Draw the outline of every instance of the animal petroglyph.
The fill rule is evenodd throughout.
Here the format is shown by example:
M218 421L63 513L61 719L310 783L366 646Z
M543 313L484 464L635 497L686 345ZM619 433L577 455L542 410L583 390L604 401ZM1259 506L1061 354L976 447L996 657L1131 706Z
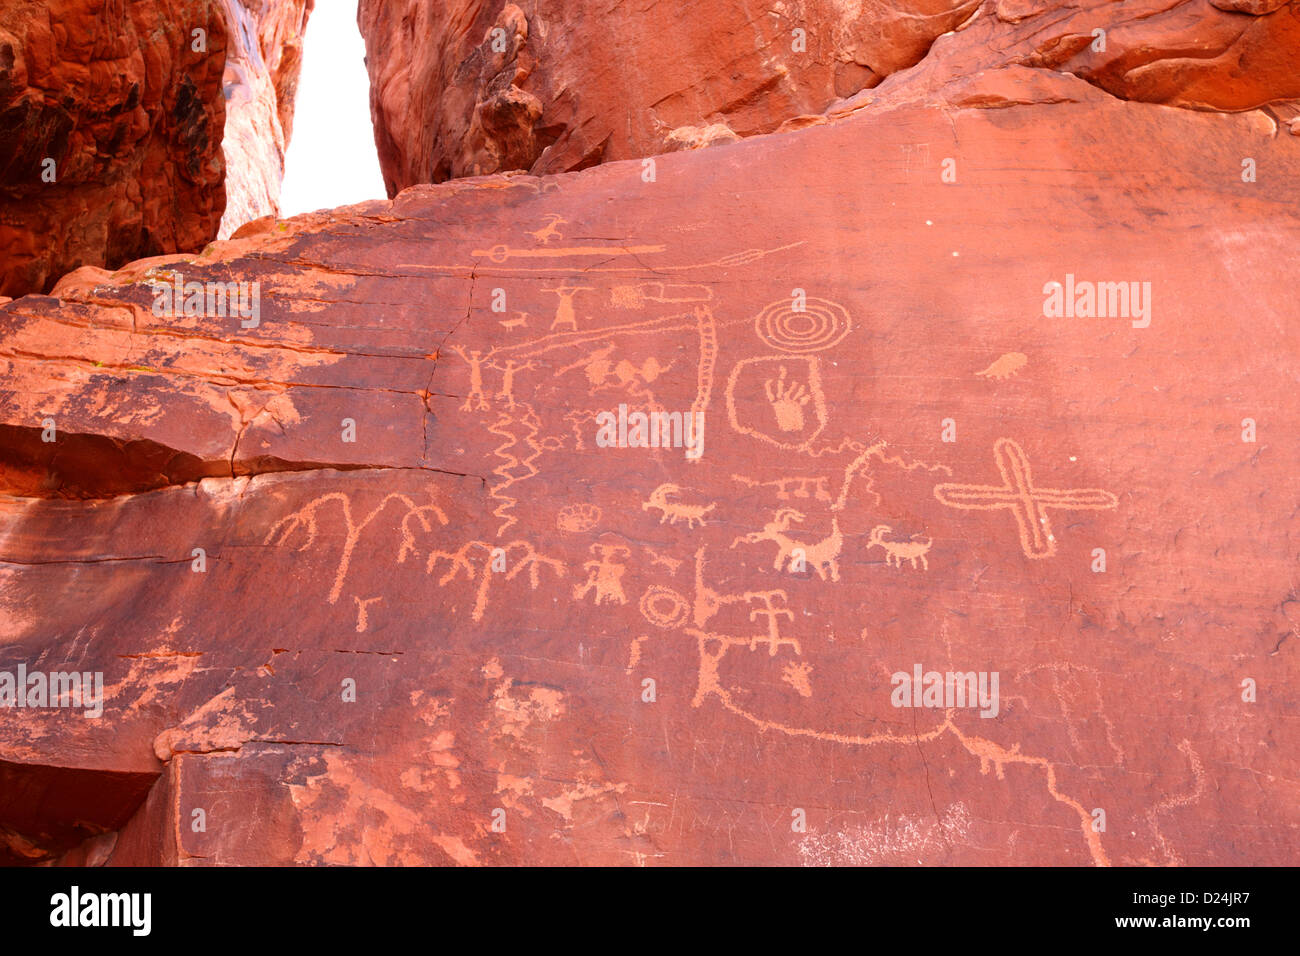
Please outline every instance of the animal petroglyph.
M755 317L755 330L759 338L768 346L784 352L803 353L828 349L839 343L853 329L849 313L839 304L821 299L807 298L803 310L796 311L792 299L782 299L769 304Z
M270 545L278 533L277 545L283 545L296 531L304 531L304 541L296 550L305 551L314 545L319 531L318 522L320 512L328 503L337 502L342 510L345 537L334 579L328 598L328 604L336 603L349 570L351 558L361 533L391 502L396 501L405 505L406 509L399 526L403 538L397 556L398 563L404 562L408 554L415 551L414 533L409 524L414 518L427 533L433 529L430 518L445 526L448 522L447 517L436 504L416 505L412 499L401 493L389 493L359 524L353 521L351 503L349 496L341 491L320 496L277 522L270 528L263 543Z
M878 546L886 551L886 564L901 568L903 560L908 560L915 570L919 559L922 568L929 570L926 556L932 545L932 539L919 534L912 535L909 541L886 540L886 536L894 533L889 525L878 525L871 531L867 548Z
M563 238L558 228L558 224L567 224L567 220L556 214L546 214L546 223L542 228L528 233L540 243L546 246L554 238Z
M821 382L819 360L814 356L763 356L741 360L730 372L725 393L729 424L738 432L789 450L805 451L824 429L828 418L827 405ZM746 416L760 400L774 417L763 421L743 421L738 396L749 398L744 407ZM804 363L803 381L797 385L793 382L787 385L788 366L796 366ZM809 423L806 407L811 401L814 423Z
M475 622L481 621L488 603L491 584L497 576L508 582L525 570L529 572L530 590L536 590L540 583L540 570L548 566L557 577L564 576L565 568L562 562L540 554L526 541L518 540L499 546L484 541L472 540L454 552L431 551L426 564L426 573L432 573L438 561L443 560L449 562L450 568L437 582L440 588L446 586L462 571L471 583L477 578L476 600L471 615ZM504 559L505 571L494 570L494 552ZM476 551L482 552L482 560L476 568L471 556ZM512 557L515 552L523 552L517 557Z
M805 520L805 515L791 508L782 508L775 512L773 520L764 525L763 529L735 539L732 544L733 549L739 543L757 543L769 540L777 545L777 552L773 564L774 570L797 570L801 564L811 565L822 580L839 581L838 559L843 543L843 537L838 526L837 518L833 517L831 534L816 542L808 543L789 537L788 533L792 521L801 522Z
M688 530L697 524L701 526L705 524L705 516L716 508L716 504L701 505L693 504L685 504L669 499L681 495L682 489L677 484L665 483L654 489L647 500L642 505L642 510L646 511L655 508L661 511L660 525L667 519L670 525L675 524L680 519L686 521Z
M963 510L1010 510L1017 521L1020 542L1025 556L1035 559L1050 557L1056 553L1057 545L1048 514L1048 509L1083 510L1106 510L1118 507L1118 498L1108 491L1097 489L1058 490L1034 487L1027 455L1016 442L1008 438L1000 438L994 444L994 456L1003 484L999 486L946 483L935 486L933 495L944 505Z
M646 546L645 551L650 557L650 564L657 565L667 568L670 574L676 574L681 566L683 560L672 558Z
M1024 353L1012 352L1001 356L984 369L975 373L977 376L1002 380L1006 379L1014 375L1027 364L1028 359Z
M504 328L511 329L522 327L526 327L530 313L521 311L516 313L516 318L505 320L499 320L499 324Z
M595 592L594 604L599 605L606 602L626 605L627 601L622 585L622 578L627 568L619 558L627 559L631 554L630 549L622 545L613 545L597 542L589 546L589 552L596 557L582 565L588 576L586 581L573 589L574 599L582 600L593 588Z

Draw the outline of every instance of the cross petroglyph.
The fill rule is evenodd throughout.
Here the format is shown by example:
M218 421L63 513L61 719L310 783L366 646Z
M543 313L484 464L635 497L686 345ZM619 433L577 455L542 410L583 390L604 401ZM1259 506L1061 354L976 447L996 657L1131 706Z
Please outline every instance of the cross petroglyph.
M934 495L942 504L964 510L1011 510L1017 522L1022 549L1028 558L1045 558L1056 554L1056 540L1052 532L1048 509L1101 510L1116 508L1119 500L1113 493L1098 489L1063 490L1034 487L1029 462L1023 449L1013 440L1001 437L994 445L994 458L1004 484L1000 486L945 483L935 486Z

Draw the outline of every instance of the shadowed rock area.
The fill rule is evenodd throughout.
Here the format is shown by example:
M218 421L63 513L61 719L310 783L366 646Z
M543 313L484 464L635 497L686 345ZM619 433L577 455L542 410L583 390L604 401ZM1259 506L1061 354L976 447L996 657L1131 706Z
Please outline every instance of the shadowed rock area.
M224 217L226 235L250 219L279 212L278 195L300 64L300 40L313 0L129 0L120 3L101 0L5 0L0 42L0 296L49 291L58 278L81 266L114 268L143 256L198 248L217 236Z

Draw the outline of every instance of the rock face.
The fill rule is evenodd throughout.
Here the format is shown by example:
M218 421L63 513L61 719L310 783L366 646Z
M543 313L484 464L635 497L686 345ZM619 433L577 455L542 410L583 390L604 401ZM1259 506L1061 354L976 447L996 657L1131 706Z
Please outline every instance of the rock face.
M762 11L738 0L701 5L690 0L668 0L616 10L562 0L510 3L469 0L360 0L357 18L366 41L374 126L382 170L391 195L410 185L515 169L547 174L580 169L605 161L652 155L694 144L693 129L720 125L737 137L772 131L794 115L819 113L837 98L848 96L920 60L935 37L956 27L977 9L975 0L918 0L886 6L825 0L804 0Z
M1 306L0 673L103 673L102 716L73 707L0 708L0 830L10 860L86 863L609 863L1294 864L1300 759L1286 726L1297 705L1297 354L1286 328L1294 297L1278 271L1300 240L1300 154L1264 111L1233 115L1122 101L1079 78L1019 65L938 82L929 70L798 131L660 157L652 181L635 161L559 177L497 176L407 190L398 197L279 223L261 219L203 255L138 261L115 276L81 269L53 292ZM670 415L665 447L638 447L638 414ZM970 674L945 693L926 686L928 672Z
M700 5L689 0L670 0L611 11L565 0L520 2L360 0L358 18L366 43L376 141L390 196L412 184L511 170L545 174L581 169L598 163L704 146L771 131L800 116L822 113L834 104L924 60L925 83L932 88L986 70L1017 65L1073 73L1123 99L1220 110L1247 110L1278 100L1300 98L1300 74L1293 68L1300 41L1300 16L1295 5L1269 0L1148 0L1080 6L1063 2L927 0L873 4L820 0L775 5L760 13L739 0Z
M100 0L8 0L0 31L0 296L48 291L61 276L82 265L113 268L144 255L199 249L216 235L230 194L229 222L274 212L300 57L296 48L311 0L185 0L164 4L146 0L110 4Z
M220 227L220 238L227 238L242 225L264 215L280 215L279 199L285 155L291 132L295 93L302 62L302 40L314 0L223 0L228 24L232 24L223 80L223 94L226 101L226 121L222 146L228 172L226 183L226 204Z
M109 3L98 0L66 0L54 3L8 0L0 36L0 294L11 296L48 289L60 276L82 264L114 266L158 251L198 248L214 236L224 203L220 147L224 108L219 89L227 36L220 5L212 0L188 0L166 5L149 2Z

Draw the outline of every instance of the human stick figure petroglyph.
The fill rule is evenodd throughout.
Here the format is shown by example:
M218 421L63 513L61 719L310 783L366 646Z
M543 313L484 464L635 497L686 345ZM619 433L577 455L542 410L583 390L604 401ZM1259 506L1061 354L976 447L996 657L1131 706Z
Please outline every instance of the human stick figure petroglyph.
M999 486L946 483L935 486L934 495L942 504L962 510L1010 510L1016 519L1022 551L1032 560L1055 555L1057 546L1047 509L1084 510L1108 510L1119 506L1115 494L1099 489L1058 490L1034 487L1027 455L1016 442L1008 438L1000 438L994 444L994 456L1003 484Z
M889 525L878 525L871 531L867 548L878 546L886 551L886 564L901 568L903 560L908 560L915 570L919 559L922 568L929 570L926 556L932 545L932 540L919 534L913 535L909 541L888 541L885 536L893 533ZM923 541L917 539L923 537Z
M377 596L363 600L354 596L354 601L358 610L358 617L355 629L358 633L366 631L368 624L368 606L373 603L383 601L383 596Z
M314 545L319 530L318 521L320 511L329 503L336 502L340 504L346 533L333 584L328 596L328 604L336 603L349 570L351 558L361 533L390 502L399 501L407 507L399 526L402 534L402 541L397 557L399 563L404 562L407 555L415 550L414 533L409 524L414 518L427 533L432 530L431 517L444 526L449 522L443 511L435 504L417 506L410 497L399 493L390 493L359 523L353 523L351 505L348 495L342 492L332 492L317 498L274 524L265 537L264 544L270 544L279 533L278 545L283 545L299 528L305 532L305 540L296 550L303 551Z
M678 497L682 492L681 486L665 482L651 492L649 499L642 504L642 510L646 511L655 508L661 511L660 525L667 519L671 526L681 519L686 521L688 530L694 527L697 522L701 527L706 523L705 516L716 508L716 504L700 505L684 504L680 502L669 500L669 496Z
M751 533L735 539L732 544L733 549L739 543L754 543L769 541L776 544L778 549L773 564L774 570L785 570L788 564L792 571L802 560L813 567L821 580L826 581L828 573L832 581L839 581L838 559L843 543L843 536L838 526L837 517L832 517L832 533L825 538L813 543L807 543L787 536L792 521L803 522L806 516L795 509L783 508L775 512L772 521L768 522L761 531Z
M518 365L512 360L507 360L503 366L494 362L489 368L503 372L501 388L494 395L494 399L505 399L508 408L514 409L516 403L513 395L514 387L514 377L517 372L536 368L536 364L530 361Z
M470 392L465 401L460 407L460 411L487 410L488 406L484 395L482 371L482 365L485 360L480 350L472 350L467 354L466 350L459 346L451 346L452 350L456 352L470 367Z

